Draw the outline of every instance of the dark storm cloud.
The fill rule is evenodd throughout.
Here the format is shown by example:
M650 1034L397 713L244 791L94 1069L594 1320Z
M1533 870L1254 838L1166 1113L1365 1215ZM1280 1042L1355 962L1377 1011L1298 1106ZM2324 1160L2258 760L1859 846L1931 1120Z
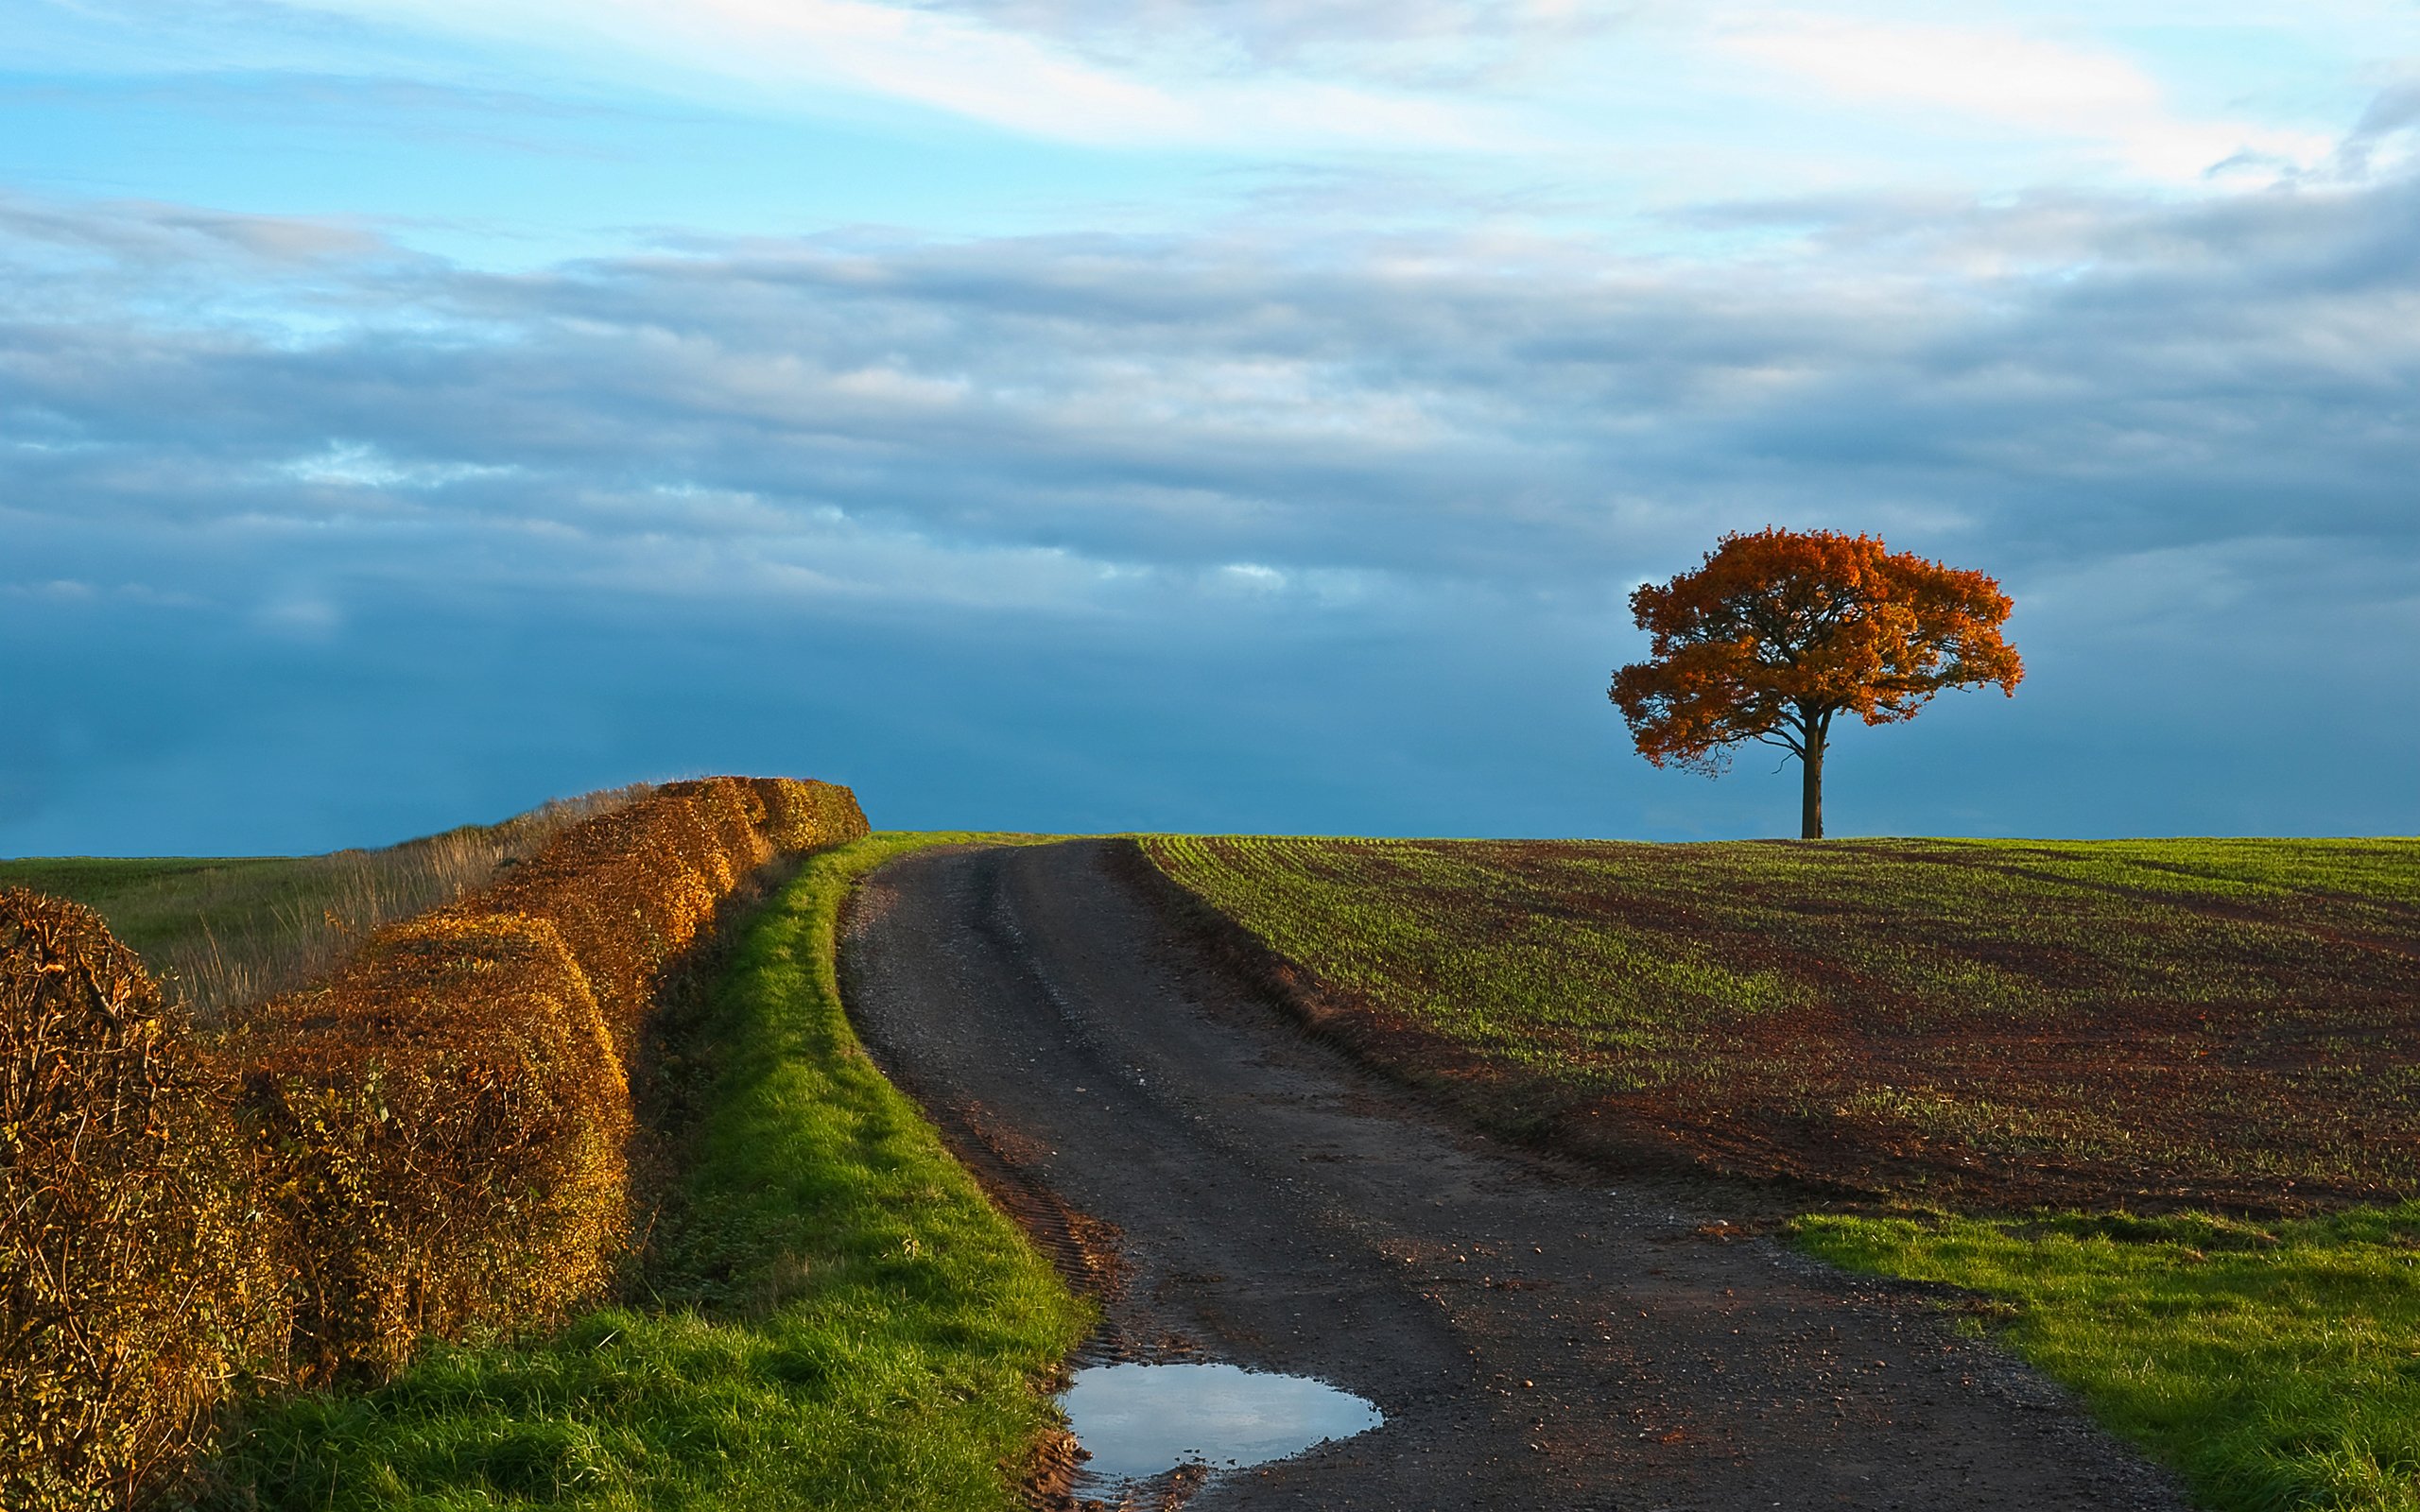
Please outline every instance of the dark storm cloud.
M743 708L780 660L756 627L850 650L847 674L781 706L916 771L907 731L1014 756L1017 814L955 813L911 783L893 812L956 821L1694 832L1744 811L1620 760L1600 699L1627 583L1684 567L1722 529L1781 523L1852 527L1998 574L2015 590L2036 679L2016 705L1927 716L1940 749L1976 741L1957 783L1876 758L1875 822L1929 829L2361 828L2420 820L2410 795L2274 801L2300 743L2368 751L2411 729L2412 569L2420 566L2420 191L2406 179L2305 186L2185 206L2047 197L1996 207L1816 202L1709 211L1749 252L1690 263L1565 241L1113 237L934 242L875 236L692 247L503 277L400 254L359 230L144 207L1 207L0 627L40 654L70 642L81 694L0 747L0 847L80 823L77 782L135 705L164 707L152 786L173 795L209 757L252 771L270 728L324 771L411 727L481 795L538 769L567 782L756 752L699 718L665 730L631 710L709 690ZM2205 713L2217 692L2298 707L2302 726L2209 759ZM2137 775L2080 785L2043 765L2081 747ZM353 743L312 715L374 687ZM1969 813L1975 762L2013 784L2008 801ZM2203 748L2183 781L2145 751Z

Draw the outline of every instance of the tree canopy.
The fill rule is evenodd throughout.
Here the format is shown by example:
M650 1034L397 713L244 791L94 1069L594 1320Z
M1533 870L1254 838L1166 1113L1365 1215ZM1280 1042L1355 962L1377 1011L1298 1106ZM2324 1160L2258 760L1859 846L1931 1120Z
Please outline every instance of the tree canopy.
M1878 538L1830 531L1767 530L1725 535L1698 570L1636 589L1630 600L1636 625L1653 636L1649 660L1618 668L1609 692L1648 762L1719 774L1742 742L1778 746L1799 758L1804 770L1803 835L1820 838L1823 757L1833 719L1846 712L1871 726L1907 721L1944 688L1996 684L2011 696L2024 675L2021 661L2000 633L2013 604L1991 576L1892 551Z

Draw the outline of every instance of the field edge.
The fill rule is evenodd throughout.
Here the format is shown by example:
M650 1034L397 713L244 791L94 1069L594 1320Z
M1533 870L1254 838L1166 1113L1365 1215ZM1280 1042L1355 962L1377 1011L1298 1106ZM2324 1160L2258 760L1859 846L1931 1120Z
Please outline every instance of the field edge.
M856 881L883 863L925 847L1023 839L974 833L883 832L812 857L740 930L695 1031L720 1040L644 1295L596 1311L545 1337L433 1349L395 1381L374 1390L252 1400L216 1468L215 1505L277 1512L458 1508L495 1504L615 1509L813 1505L834 1508L1015 1508L1063 1424L1048 1393L1092 1314L948 1152L922 1109L882 1077L856 1040L840 999L835 954L840 912Z

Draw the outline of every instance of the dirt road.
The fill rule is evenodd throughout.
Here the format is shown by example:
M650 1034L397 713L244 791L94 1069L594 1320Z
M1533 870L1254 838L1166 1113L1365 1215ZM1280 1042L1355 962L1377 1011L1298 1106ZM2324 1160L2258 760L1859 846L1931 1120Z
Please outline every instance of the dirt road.
M1704 1195L1626 1185L1470 1134L1301 1032L1186 944L1115 863L1116 841L918 853L878 871L858 896L841 950L850 1009L882 1067L923 1102L969 1162L1107 1308L1100 1357L1203 1358L1322 1378L1377 1402L1387 1425L1297 1459L1213 1480L1190 1505L1210 1508L2183 1508L2166 1478L2100 1434L2061 1394L1991 1347L1956 1338L1915 1293L1853 1281L1731 1228Z

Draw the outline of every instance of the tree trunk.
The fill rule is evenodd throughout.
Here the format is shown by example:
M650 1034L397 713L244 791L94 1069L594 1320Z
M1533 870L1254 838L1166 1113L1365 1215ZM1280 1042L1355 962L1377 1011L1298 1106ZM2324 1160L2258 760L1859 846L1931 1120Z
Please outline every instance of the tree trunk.
M1802 760L1803 789L1802 805L1802 839L1821 839L1824 833L1822 805L1822 779L1826 732L1820 722L1809 720L1806 730L1805 750Z

